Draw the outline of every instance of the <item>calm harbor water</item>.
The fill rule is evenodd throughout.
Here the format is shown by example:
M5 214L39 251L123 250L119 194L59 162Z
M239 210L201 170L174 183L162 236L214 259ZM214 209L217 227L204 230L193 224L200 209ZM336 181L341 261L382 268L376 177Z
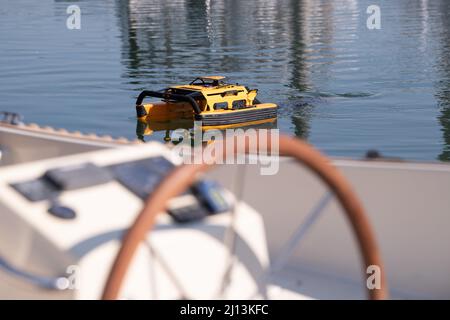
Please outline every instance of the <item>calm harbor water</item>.
M198 75L220 74L229 77L232 81L258 88L260 100L280 104L277 126L283 132L304 138L330 155L360 157L369 149L377 149L386 155L418 160L450 160L450 0L390 0L376 2L381 8L381 30L370 30L366 28L367 7L375 1L265 0L171 0L99 0L79 1L45 0L3 0L0 9L0 110L16 111L24 115L26 121L74 130L134 138L136 126L134 106L135 98L142 89L159 89L169 85L183 83ZM66 28L67 6L77 4L81 10L81 30L70 30ZM156 132L147 139L163 140L164 132Z

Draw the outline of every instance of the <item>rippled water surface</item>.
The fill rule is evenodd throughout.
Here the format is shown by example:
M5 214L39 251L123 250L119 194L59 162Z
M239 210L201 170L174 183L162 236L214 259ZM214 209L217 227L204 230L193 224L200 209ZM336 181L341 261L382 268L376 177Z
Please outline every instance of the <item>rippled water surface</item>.
M259 88L260 99L281 105L277 127L282 131L305 138L330 155L360 157L369 149L375 148L387 155L409 159L450 160L450 0L402 0L378 1L381 8L381 30L368 30L366 26L367 8L374 1L321 1L317 0L289 1L187 0L183 1L115 0L63 1L3 0L0 9L0 109L21 112L27 121L74 130L134 138L136 127L134 101L141 89L157 89L191 80L195 75L222 74L237 82ZM81 9L81 30L66 29L66 7L76 3ZM162 140L164 132L156 132L146 139Z

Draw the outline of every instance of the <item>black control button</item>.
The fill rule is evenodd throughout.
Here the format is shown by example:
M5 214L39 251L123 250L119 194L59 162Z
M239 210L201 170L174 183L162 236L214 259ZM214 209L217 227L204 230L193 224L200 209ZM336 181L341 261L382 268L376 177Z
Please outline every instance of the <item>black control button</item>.
M165 158L163 157L154 157L147 160L146 159L147 164L158 171L161 175L165 175L169 172L174 168L174 164Z
M178 208L168 208L167 212L176 222L181 223L185 223L197 221L207 217L209 213L208 210L199 204L194 204L192 205L186 206Z
M113 180L113 177L107 169L97 166L91 163L85 163L80 165L65 167L48 170L44 175L44 178L55 185L60 190L72 190L103 184Z
M55 186L42 178L38 178L40 179L13 184L11 186L29 200L33 202L37 201L41 201L49 199L54 198L58 195L58 190Z
M170 171L175 165L163 157L155 157L131 162L123 163L109 167L118 181L128 189L142 199L146 199L154 190L161 181Z
M224 197L224 189L217 182L209 180L201 180L194 185L191 189L183 193L183 195L189 195L194 196L195 202L179 207L169 207L167 210L168 214L178 223L185 223L197 221L205 218L211 215L226 212L230 210L230 205Z
M66 220L74 219L76 216L76 212L71 208L61 205L57 203L53 203L48 210L48 212L56 217L63 219L68 219Z
M209 210L211 214L223 213L231 209L229 204L226 200L224 196L224 190L222 186L218 183L214 181L208 180L201 180L195 184L192 188L193 192L197 197Z

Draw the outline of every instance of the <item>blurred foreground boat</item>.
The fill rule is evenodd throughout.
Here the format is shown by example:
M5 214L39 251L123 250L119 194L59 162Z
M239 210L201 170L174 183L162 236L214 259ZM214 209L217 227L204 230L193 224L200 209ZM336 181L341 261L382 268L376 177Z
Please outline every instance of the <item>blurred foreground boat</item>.
M143 204L181 163L166 145L155 142L144 144L85 135L24 124L17 118L5 117L6 121L0 124L0 195L0 299L59 299L139 298L144 299L215 298L246 299L250 298L291 299L361 299L373 292L367 286L367 278L375 272L361 258L359 241L336 196L304 166L291 157L280 158L278 174L266 176L260 174L260 165L225 165L203 175L182 195L173 197L166 205L166 214L158 215L152 230L142 238L130 238L129 229L142 211ZM389 286L389 298L412 299L450 299L450 255L448 251L450 220L450 165L442 163L421 163L380 159L373 160L332 159L332 163L351 185L369 223L367 233L372 235L379 250L384 290ZM129 264L120 257L119 248L135 251ZM235 227L234 250L230 250L229 225ZM115 273L118 265L128 269L126 276ZM135 248L129 246L137 241L141 244ZM223 276L231 271L231 277Z

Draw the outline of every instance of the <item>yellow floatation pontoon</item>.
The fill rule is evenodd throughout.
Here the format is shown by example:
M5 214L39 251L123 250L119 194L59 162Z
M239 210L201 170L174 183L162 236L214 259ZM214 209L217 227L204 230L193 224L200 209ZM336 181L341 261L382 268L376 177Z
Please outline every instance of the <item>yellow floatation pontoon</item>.
M187 85L182 85L170 87L159 91L143 91L138 97L136 103L137 116L140 121L165 121L186 119L202 121L203 129L213 128L217 129L221 129L243 125L252 125L276 121L278 105L271 103L261 103L256 99L257 89L250 89L244 86L237 84L228 84L224 82L225 77L219 76L210 76L206 77L199 77L195 79ZM142 104L145 97L152 97L161 98L162 101L146 104Z

